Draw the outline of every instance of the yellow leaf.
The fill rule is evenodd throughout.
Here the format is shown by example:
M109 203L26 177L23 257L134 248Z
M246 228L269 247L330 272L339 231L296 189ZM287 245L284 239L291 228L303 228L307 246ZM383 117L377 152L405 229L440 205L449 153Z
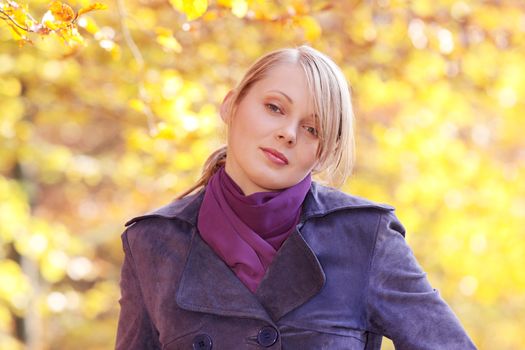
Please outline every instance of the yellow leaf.
M182 47L175 37L173 37L172 31L166 28L161 27L157 27L159 28L156 28L157 38L157 42L165 48L166 50L175 52L179 53L182 51Z
M207 22L210 22L218 19L219 17L218 13L215 11L209 11L205 13L204 13L202 17L203 20Z
M21 7L17 7L19 8L14 9L10 15L15 21L16 22L21 25L25 27L28 22L32 22L28 16L28 11Z
M236 16L240 18L242 18L247 14L248 10L248 5L246 1L247 0L233 0L232 3L232 13Z
M143 102L141 100L137 99L131 99L128 104L130 107L131 108L137 111L142 112L145 110L145 106Z
M175 130L172 125L168 125L165 123L159 123L157 133L155 136L155 138L170 140L174 139L176 134Z
M50 10L55 19L64 22L70 22L75 18L75 14L73 10L70 6L59 1L53 1L50 6Z
M157 27L156 26L155 31L158 36L162 35L163 36L168 36L172 35L172 31L170 29L163 27Z
M177 40L177 39L172 36L167 36L159 35L161 36L157 36L157 42L161 45L168 51L179 53L183 50L180 44Z
M92 18L88 17L83 17L78 21L78 25L83 28L88 32L92 34L94 34L100 31L100 29L96 23Z
M63 40L70 46L73 46L84 43L84 39L80 34L76 28L71 29L63 30L61 32Z
M86 7L79 10L78 15L79 16L88 12L94 11L97 10L104 10L108 8L109 7L105 4L101 3L96 2L98 3L94 3Z
M7 22L8 26L9 30L10 29L12 36L14 40L19 41L27 40L27 37L22 33L20 31L17 27L13 25L9 22Z
M191 154L186 152L183 152L176 154L173 160L174 165L178 170L183 171L188 171L192 169L195 165L195 157Z
M42 22L44 26L48 28L50 30L56 30L60 28L60 26L55 22L55 18L53 16L50 11L47 11L43 18Z
M2 283L0 286L0 299L10 301L16 296L28 292L30 288L29 282L18 264L12 260L6 259L0 262L0 276Z
M305 37L309 41L313 41L317 39L321 36L322 29L318 23L313 17L309 16L304 16L297 19L297 21L298 25L303 28Z
M208 0L170 0L171 5L176 9L186 14L188 21L193 20L201 16L206 12L208 5Z
M411 5L411 9L416 15L424 17L428 16L432 16L435 13L436 9L436 3L430 0L421 0L419 1L413 2Z

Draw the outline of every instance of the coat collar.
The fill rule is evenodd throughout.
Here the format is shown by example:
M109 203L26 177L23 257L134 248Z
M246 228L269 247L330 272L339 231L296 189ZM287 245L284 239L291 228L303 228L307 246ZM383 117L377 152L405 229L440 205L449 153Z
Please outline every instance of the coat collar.
M227 266L202 239L197 231L197 218L204 191L195 194L173 202L166 206L128 221L126 227L146 217L160 217L185 221L193 226L191 244L186 262L180 281L176 299L179 306L187 310L228 316L254 318L263 320L270 323L276 322L286 314L306 302L318 293L325 283L325 274L316 256L298 230L294 231L278 251L255 293L250 292ZM314 182L304 202L299 228L310 218L326 215L334 211L364 208L374 208L382 210L394 210L389 205L378 204L322 186Z
M368 208L374 208L388 211L395 210L391 205L376 203L357 196L353 196L325 186L312 182L311 188L305 199L300 220L301 224L313 217L323 216L335 211ZM197 224L197 218L200 206L204 196L204 190L200 190L199 192L174 201L167 205L140 216L134 218L126 222L125 226L129 226L135 222L148 217L162 217L172 219L178 219L189 223L195 227Z

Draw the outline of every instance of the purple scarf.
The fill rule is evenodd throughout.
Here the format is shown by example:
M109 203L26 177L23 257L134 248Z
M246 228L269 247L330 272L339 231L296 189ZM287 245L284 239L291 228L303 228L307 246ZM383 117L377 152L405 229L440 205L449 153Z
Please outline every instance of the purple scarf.
M299 220L302 204L311 185L311 178L310 174L297 184L282 191L260 192L245 196L240 188L226 173L222 166L209 180L198 216L198 228L203 239L251 291L255 292L266 271L277 251L283 243L293 231Z

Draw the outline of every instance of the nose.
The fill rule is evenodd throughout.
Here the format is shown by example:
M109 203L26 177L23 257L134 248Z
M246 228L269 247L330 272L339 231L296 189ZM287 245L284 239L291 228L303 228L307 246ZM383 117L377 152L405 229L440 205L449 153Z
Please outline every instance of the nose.
M297 136L297 129L295 125L291 125L293 123L289 123L291 124L289 125L286 125L277 130L276 134L276 138L280 141L285 143L290 146L295 145Z

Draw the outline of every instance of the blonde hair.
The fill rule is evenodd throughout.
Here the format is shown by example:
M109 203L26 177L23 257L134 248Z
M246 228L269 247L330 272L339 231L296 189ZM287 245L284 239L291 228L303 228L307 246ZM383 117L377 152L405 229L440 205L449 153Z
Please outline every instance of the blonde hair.
M315 121L320 141L317 156L319 161L314 173L333 186L340 187L350 174L353 166L355 144L353 130L353 111L350 92L347 81L339 67L326 55L308 46L304 45L296 48L287 48L271 52L258 59L248 70L236 88L231 91L230 102L227 106L226 115L234 116L237 107L242 99L256 82L264 78L267 72L277 65L290 62L299 64L305 72L309 89L313 98L315 114ZM201 177L194 185L180 196L180 198L206 185L209 179L226 161L226 145L211 154L205 163Z

